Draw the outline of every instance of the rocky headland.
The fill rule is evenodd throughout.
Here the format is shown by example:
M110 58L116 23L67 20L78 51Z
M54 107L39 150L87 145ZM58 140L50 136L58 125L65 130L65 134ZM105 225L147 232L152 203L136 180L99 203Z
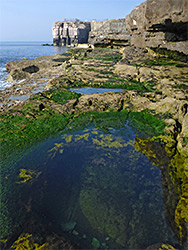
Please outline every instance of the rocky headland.
M90 45L85 48L70 48L67 53L41 57L33 60L16 61L7 63L8 81L20 81L0 92L1 121L5 128L1 138L3 158L8 159L15 144L20 150L27 145L31 145L41 138L46 138L51 134L55 133L71 121L84 114L86 124L88 119L93 119L86 114L97 112L104 114L114 111L133 121L143 131L150 136L143 138L137 138L135 144L136 149L146 155L153 164L161 169L163 194L166 220L179 241L179 246L176 248L167 244L158 244L154 246L150 246L146 249L182 249L188 246L188 144L188 75L187 26L187 0L176 1L149 0L138 6L124 19L101 22L92 22L89 37ZM69 91L74 87L121 88L123 92L115 93L109 92L101 94L82 95ZM63 37L62 33L65 26L62 22L56 26L54 31L57 37L56 43L67 45L67 34ZM37 126L41 129L39 134L26 133L28 125L31 131L33 127ZM68 43L78 43L78 32ZM43 125L45 120L48 124L45 129ZM14 133L19 133L15 141ZM21 122L21 127L16 127L19 122Z
M67 46L72 45L70 46L75 46L81 43L87 43L88 41L89 33L91 29L90 24L89 22L84 22L77 20L75 21L59 21L54 23L52 31L53 35L53 44L56 46Z

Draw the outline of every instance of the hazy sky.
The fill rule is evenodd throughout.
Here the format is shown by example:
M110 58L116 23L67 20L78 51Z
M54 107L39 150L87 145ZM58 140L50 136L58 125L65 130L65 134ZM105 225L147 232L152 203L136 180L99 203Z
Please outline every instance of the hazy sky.
M65 19L77 18L81 20L88 20L90 21L94 19L99 20L123 18L130 13L133 8L143 2L145 0L0 0L0 41L52 41L52 26L55 21L62 21Z

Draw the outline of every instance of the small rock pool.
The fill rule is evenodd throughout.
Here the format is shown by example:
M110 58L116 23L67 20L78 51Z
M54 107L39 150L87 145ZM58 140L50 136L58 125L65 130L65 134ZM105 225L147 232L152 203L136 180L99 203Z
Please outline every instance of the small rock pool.
M77 125L70 124L57 136L42 142L23 153L21 157L16 159L7 166L6 180L4 182L4 196L5 222L12 232L35 234L37 239L45 238L54 233L71 241L82 249L144 249L149 246L161 242L173 242L173 234L166 223L164 213L161 183L161 172L139 149L139 145L143 145L141 135L130 126L128 121L124 123L116 120L111 122L99 120L97 124L91 124L81 128Z
M81 88L71 88L68 90L81 94L93 94L97 93L101 94L107 92L112 92L117 93L115 92L120 92L123 90L121 89L104 88L100 88L88 87L85 87Z

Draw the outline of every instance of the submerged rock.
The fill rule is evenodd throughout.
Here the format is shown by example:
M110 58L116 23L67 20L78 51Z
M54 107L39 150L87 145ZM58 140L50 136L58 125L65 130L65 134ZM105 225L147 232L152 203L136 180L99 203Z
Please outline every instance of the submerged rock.
M68 232L73 230L75 227L77 223L72 221L71 221L69 222L68 222L64 224L62 224L62 228L64 232Z
M94 249L99 249L100 247L100 242L97 238L93 238L92 241L92 245Z

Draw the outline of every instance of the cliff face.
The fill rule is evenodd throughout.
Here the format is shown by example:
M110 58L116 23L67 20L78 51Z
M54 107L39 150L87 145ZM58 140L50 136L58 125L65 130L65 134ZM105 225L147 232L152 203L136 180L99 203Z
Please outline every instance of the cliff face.
M158 47L165 48L170 50L174 50L188 54L188 0L148 0L137 7L136 6L130 14L126 16L126 28L130 33L131 37L130 41L131 45L142 48L147 47L157 48Z
M79 44L80 43L87 43L88 41L89 32L91 28L89 22L73 21L64 21L62 22L55 22L52 30L53 32L53 44L58 46L75 45Z
M125 20L126 19L115 19L117 20L100 21L102 22L93 21L91 24L91 31L89 35L89 43L90 43L96 46L98 45L101 46L121 46L127 44L128 38L129 40L129 35L126 29Z

